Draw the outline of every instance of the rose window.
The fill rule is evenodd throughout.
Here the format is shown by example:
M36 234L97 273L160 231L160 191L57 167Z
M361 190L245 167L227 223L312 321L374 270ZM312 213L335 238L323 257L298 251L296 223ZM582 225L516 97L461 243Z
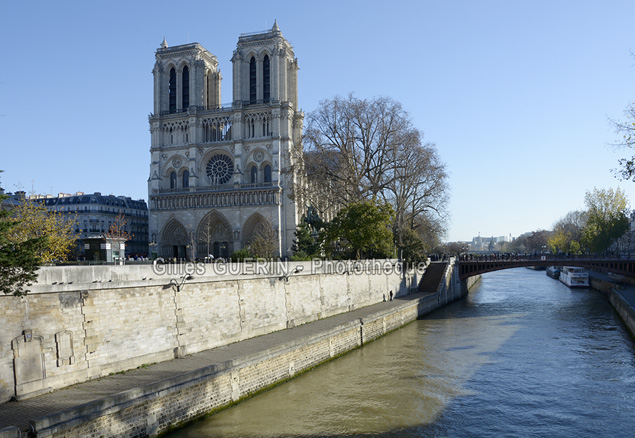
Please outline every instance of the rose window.
M212 185L221 185L227 183L231 178L234 168L232 160L227 156L223 154L217 154L210 159L206 167L206 173Z

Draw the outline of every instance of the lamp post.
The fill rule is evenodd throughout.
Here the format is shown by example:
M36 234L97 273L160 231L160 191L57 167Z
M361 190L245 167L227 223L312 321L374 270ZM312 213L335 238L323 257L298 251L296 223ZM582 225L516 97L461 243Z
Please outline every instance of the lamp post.
M180 292L180 291L184 284L187 280L192 280L194 277L190 275L186 274L177 279L174 278L170 280L169 284L163 287L164 289L171 288L176 289L176 292Z
M282 281L288 282L289 278L292 274L296 274L304 270L304 266L298 265L293 271L286 275L279 277L279 280Z
M151 240L149 243L149 248L150 250L149 257L151 260L155 260L158 256L157 248L158 242L157 244L156 237L157 233L153 232L152 234L151 232Z

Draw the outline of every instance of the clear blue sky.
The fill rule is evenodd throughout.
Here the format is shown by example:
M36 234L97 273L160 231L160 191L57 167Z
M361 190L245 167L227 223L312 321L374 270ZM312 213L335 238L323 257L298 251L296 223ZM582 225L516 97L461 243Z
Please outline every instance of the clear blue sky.
M402 103L428 141L434 142L450 174L451 198L448 240L469 240L473 235L514 235L550 226L569 211L583 208L585 190L622 186L635 206L635 183L621 183L610 174L621 154L606 146L617 138L606 119L622 117L626 105L635 99L635 62L634 1L339 1L312 2L147 1L5 1L0 5L2 50L0 78L1 185L10 192L19 188L40 193L102 192L147 199L150 136L146 117L152 110L154 53L165 36L170 45L198 42L218 57L223 77L223 102L231 102L231 57L240 33L266 30L276 18L285 37L291 42L299 61L299 100L305 112L315 110L322 99L354 92L358 97L389 96Z

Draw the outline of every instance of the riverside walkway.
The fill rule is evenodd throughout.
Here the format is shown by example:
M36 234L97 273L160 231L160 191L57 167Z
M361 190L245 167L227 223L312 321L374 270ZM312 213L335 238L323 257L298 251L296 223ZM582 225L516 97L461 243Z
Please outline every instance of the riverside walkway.
M436 299L436 294L426 293L416 293L348 312L292 328L276 332L172 360L142 367L95 380L82 383L29 399L0 404L0 438L25 437L30 428L30 421L53 414L98 402L103 399L121 394L129 395L144 388L167 383L172 379L182 380L190 375L195 379L205 368L208 373L211 366L219 370L230 368L234 363L265 354L271 349L286 344L300 344L308 338L317 336L345 323L359 320L374 314L387 312L409 304L413 301L424 298ZM20 436L15 428L21 431Z

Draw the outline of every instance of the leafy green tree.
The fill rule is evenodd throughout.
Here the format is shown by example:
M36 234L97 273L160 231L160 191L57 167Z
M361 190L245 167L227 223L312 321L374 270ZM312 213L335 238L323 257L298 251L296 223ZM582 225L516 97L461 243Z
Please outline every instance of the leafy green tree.
M583 236L587 221L587 212L583 211L572 211L555 223L553 231L548 240L548 246L551 252L555 254L561 253L576 254L580 254L582 251Z
M306 221L302 221L297 227L295 234L295 239L292 248L294 254L303 259L310 259L313 257L319 257L321 250L320 242L316 235L312 232L311 228Z
M628 200L624 192L619 189L600 189L594 188L593 191L587 191L585 197L585 204L588 209L588 217L586 226L584 230L584 240L590 251L597 252L601 252L607 250L612 243L626 232L628 228Z
M243 248L243 249L236 251L231 254L230 259L235 262L241 262L245 260L245 259L249 259L252 258L252 255L248 248Z
M402 230L402 246L400 247L401 253L401 257L404 262L415 264L426 260L427 256L424 242L418 234L414 231L406 228L407 229Z
M339 211L336 217L327 225L323 235L326 253L332 258L352 258L356 259L389 257L394 255L393 234L391 230L391 226L394 219L394 212L391 206L372 200L353 203Z

